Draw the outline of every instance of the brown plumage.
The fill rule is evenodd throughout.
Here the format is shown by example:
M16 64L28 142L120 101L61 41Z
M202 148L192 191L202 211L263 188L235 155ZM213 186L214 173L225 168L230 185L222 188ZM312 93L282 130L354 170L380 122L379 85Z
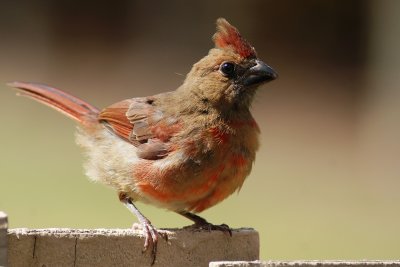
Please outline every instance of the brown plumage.
M145 217L138 211L132 202L141 201L174 211L194 221L196 226L229 231L228 226L214 226L195 214L215 205L240 188L250 172L258 146L259 129L250 112L249 108L257 88L261 84L276 78L275 72L267 65L258 59L254 48L241 36L239 32L224 19L220 18L217 22L217 31L213 37L215 48L211 49L207 55L194 65L183 83L177 90L149 97L127 99L109 106L101 111L81 100L56 89L44 85L16 82L9 85L19 89L21 94L32 98L48 105L75 119L81 125L76 140L83 148L87 156L86 170L88 177L114 187L119 194L120 200L138 217L146 234L145 249L152 244L153 263L155 259L157 244L157 231Z

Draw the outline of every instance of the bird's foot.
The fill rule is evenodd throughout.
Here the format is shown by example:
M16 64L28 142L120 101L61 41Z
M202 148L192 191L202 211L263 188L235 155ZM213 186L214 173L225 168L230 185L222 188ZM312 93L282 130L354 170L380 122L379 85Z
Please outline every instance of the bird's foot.
M177 213L193 221L194 223L193 225L185 227L183 228L189 228L195 230L205 230L210 231L214 230L221 231L224 233L229 234L232 238L232 230L227 224L215 225L210 223L205 219L193 213L185 211L182 211Z
M141 253L145 253L151 246L151 256L152 260L151 264L152 266L155 262L157 253L158 241L160 235L164 240L168 241L168 237L167 233L160 232L150 223L151 222L147 220L141 222L142 229L144 233L145 239L144 245ZM135 230L137 229L137 224L135 224L131 227Z
M191 229L195 231L201 230L205 230L210 232L216 230L216 231L220 231L226 234L228 234L231 238L232 236L232 230L227 224L215 225L205 221L206 222L197 223L183 228L190 229Z
M132 213L136 215L142 227L145 237L144 247L143 248L142 253L146 252L151 245L151 256L152 260L151 265L155 264L157 252L158 239L159 235L163 237L168 242L168 237L166 233L160 233L151 223L137 208L133 203L132 200L123 193L120 193L119 196L120 200ZM136 224L131 227L135 230L137 229Z

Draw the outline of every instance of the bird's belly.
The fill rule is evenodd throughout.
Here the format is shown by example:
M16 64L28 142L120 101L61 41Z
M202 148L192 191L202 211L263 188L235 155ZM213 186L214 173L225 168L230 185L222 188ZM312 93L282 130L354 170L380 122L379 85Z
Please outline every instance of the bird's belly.
M193 202L188 202L187 211L200 212L213 206L226 198L236 191L240 189L244 181L249 174L251 170L252 164L252 160L246 159L243 155L234 154L223 163L224 168L218 177L214 186L209 188L207 194Z
M104 130L98 130L95 135L89 135L84 132L77 133L77 142L86 150L88 161L85 167L87 175L93 180L109 185L119 192L123 192L134 200L145 202L157 206L176 211L187 211L200 212L218 203L240 188L250 172L254 157L229 150L224 150L212 159L200 161L189 159L184 151L176 151L163 159L153 160L139 159L136 154L136 148L130 144Z
M187 211L200 212L216 204L224 199L240 188L251 169L252 160L248 160L242 155L233 154L229 156L227 160L217 160L217 164L206 164L194 167L188 162L185 164L176 159L166 159L163 161L146 161L140 162L136 165L134 174L136 181L136 192L140 193L135 197L143 201L175 211Z

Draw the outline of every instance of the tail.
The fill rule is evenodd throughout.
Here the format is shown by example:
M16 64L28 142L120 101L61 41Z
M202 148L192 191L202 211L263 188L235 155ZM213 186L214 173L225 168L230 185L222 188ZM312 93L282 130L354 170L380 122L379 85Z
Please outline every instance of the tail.
M82 124L87 124L92 122L97 121L97 115L99 114L99 110L93 106L78 98L68 94L60 90L50 87L46 85L33 83L23 82L14 82L6 84L19 90L19 95L29 97L50 107L57 110Z

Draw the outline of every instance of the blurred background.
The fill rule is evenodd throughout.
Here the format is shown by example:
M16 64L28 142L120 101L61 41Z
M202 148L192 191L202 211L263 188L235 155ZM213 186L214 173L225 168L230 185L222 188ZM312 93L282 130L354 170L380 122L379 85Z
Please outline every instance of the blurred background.
M128 0L114 1L7 1L0 2L0 145L0 209L8 213L11 227L129 228L136 220L118 200L116 193L102 185L90 183L83 174L81 150L74 143L75 123L60 114L27 98L17 98L14 91L5 86L6 82L16 80L41 82L56 86L84 99L101 108L125 98L150 95L175 89L180 85L193 63L205 55L212 46L211 37L215 30L215 19L225 17L256 47L259 57L279 71L279 79L261 87L253 107L253 112L262 130L262 144L253 171L240 192L200 215L215 223L226 223L233 227L253 227L261 233L261 259L395 259L400 257L400 19L400 1L379 0L319 1L315 0L287 1L167 1L155 3ZM139 204L143 213L149 217L156 227L181 227L191 222L173 213Z

